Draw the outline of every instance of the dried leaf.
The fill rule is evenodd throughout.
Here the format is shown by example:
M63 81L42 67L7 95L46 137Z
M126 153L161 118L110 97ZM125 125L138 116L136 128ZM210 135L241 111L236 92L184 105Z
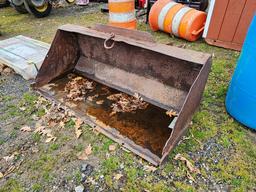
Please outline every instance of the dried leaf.
M7 162L12 162L14 159L15 155L13 154L9 156L4 156L3 159Z
M93 82L94 81L89 81L88 79L79 76L75 77L69 77L71 78L69 82L65 85L64 91L67 93L66 98L67 100L71 101L80 101L84 100L84 97L88 91L92 90L96 87L95 86Z
M177 116L177 112L173 110L168 110L170 111L166 111L166 115L170 116L171 117L176 117Z
M94 134L99 135L100 132L99 131L97 127L93 127L92 129L93 133L96 133Z
M186 140L189 140L190 138L190 136L186 137L187 136L182 136L181 140L179 141L177 145L179 145Z
M153 166L145 165L144 168L145 171L149 172L153 172L157 170L157 168Z
M187 170L187 178L192 181L195 182L197 182L195 180L189 172Z
M110 145L109 146L109 151L115 151L116 149L116 145L112 144Z
M43 86L43 88L47 90L50 90L54 87L56 87L56 84L52 83L50 83Z
M87 99L89 101L93 101L93 100L92 96L88 96Z
M2 63L0 63L0 74L2 72L5 67L6 66Z
M50 108L46 110L46 114L40 119L44 122L47 122L50 127L54 127L58 125L61 121L66 122L68 117L68 112L65 111L65 107L61 106L61 104L57 105L53 103L52 104Z
M31 132L32 131L31 127L27 126L23 126L20 130L23 132Z
M71 102L65 102L65 105L71 108L73 108L77 106L77 105Z
M140 99L140 97L138 93L135 93L134 96L135 98Z
M90 184L94 185L96 184L96 181L91 177L89 177L86 182L88 183L92 183Z
M64 98L62 98L58 99L59 102L63 103L64 102Z
M92 101L100 95L96 94L92 96L88 96L87 99L88 101Z
M31 149L32 153L36 153L40 151L36 148L33 148Z
M87 148L85 150L86 155L90 155L92 152L92 148L90 143Z
M34 114L30 117L32 117L32 119L36 121L39 120L39 117Z
M101 91L100 95L106 95L110 94L110 92L109 87L105 86L103 86L101 87Z
M70 111L68 111L67 114L68 118L69 117L75 116L74 112Z
M10 166L7 170L6 172L5 170L4 177L13 172L16 168L13 164L12 166Z
M6 66L2 71L1 73L4 75L9 75L13 73L14 73L13 69L10 68Z
M42 120L40 120L36 122L35 125L35 129L37 129L37 128L42 126Z
M48 122L49 127L55 127L57 124L55 121L51 120Z
M117 180L119 180L122 176L123 178L123 175L118 173L119 174L115 174L114 179Z
M124 93L120 93L116 94L112 94L106 98L110 100L115 102L111 104L112 112L110 115L111 116L117 113L122 112L133 112L139 109L146 109L148 105L148 103L144 102L142 98L137 94L134 95L136 96L130 96Z
M81 135L82 133L82 130L79 128L75 128L75 132L77 140Z
M73 118L73 119L75 122L75 130L76 138L78 139L81 135L82 133L81 126L83 123L83 121L79 118Z
M53 142L58 138L51 135L49 135L45 141L47 143L51 142L52 140Z
M40 132L38 133L44 136L48 136L48 137L52 136L51 133L52 131L49 129L44 129Z
M87 160L89 155L92 153L92 148L90 143L84 150L85 151L80 152L77 156L79 160Z
M60 127L63 128L65 127L65 124L62 120L59 124Z
M81 160L87 160L88 158L88 156L83 153L79 153L77 156L78 159Z
M176 160L180 160L184 162L185 162L186 165L190 172L198 174L200 174L200 170L192 165L192 163L180 154L178 154L173 158Z
M25 111L26 109L27 108L23 106L23 107L18 108L22 111Z
M36 125L36 129L34 131L35 133L39 133L40 134L45 128L45 126L42 126L38 125L38 128Z
M83 120L82 120L79 118L73 118L73 120L75 123L75 127L79 127L78 128L83 124Z
M95 104L102 105L104 102L104 100L100 100L95 102L97 103Z

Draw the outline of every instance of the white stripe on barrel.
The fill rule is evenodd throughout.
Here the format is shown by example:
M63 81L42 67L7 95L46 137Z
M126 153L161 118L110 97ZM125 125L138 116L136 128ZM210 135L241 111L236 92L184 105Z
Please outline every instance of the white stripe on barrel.
M181 21L183 17L188 11L192 10L191 8L187 7L182 7L184 8L180 9L174 17L172 23L172 32L174 35L179 37L179 28Z
M168 3L164 6L159 14L158 19L158 26L160 30L164 30L164 24L165 18L168 12L173 6L177 5L178 4L174 2L170 2Z
M135 11L131 11L133 12L123 13L109 13L109 19L111 22L115 22L119 23L128 22L135 20Z

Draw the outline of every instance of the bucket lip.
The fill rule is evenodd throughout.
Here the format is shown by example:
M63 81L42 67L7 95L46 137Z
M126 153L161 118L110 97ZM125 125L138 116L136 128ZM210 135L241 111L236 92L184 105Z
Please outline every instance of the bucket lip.
M161 44L152 42L148 42L140 40L135 40L131 38L120 35L116 35L114 39L115 41L120 42L124 42L128 44L133 45L156 52L173 57L177 58L178 59L198 64L203 65L208 61L211 56L210 54L187 49L183 49L178 47L166 45ZM106 33L92 29L87 28L82 26L70 24L66 24L59 27L58 30L69 32L77 33L77 34L93 36L98 38L105 39L109 38L110 33Z

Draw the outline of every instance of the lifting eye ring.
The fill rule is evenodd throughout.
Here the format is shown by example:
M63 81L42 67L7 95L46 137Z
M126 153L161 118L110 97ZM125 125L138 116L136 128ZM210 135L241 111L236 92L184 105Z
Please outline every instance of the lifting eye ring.
M104 42L104 48L107 49L112 49L114 47L115 41L112 39L116 36L115 35L114 33L111 33L109 38L107 38ZM107 44L108 44L108 41L112 41L112 43L109 47Z

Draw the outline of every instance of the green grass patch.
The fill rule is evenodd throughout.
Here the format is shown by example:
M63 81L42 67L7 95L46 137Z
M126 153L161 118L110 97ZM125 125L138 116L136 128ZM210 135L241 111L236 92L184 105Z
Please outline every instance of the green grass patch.
M82 176L80 170L76 170L74 174L75 179L76 183L80 183L82 178Z
M102 166L103 169L105 173L110 173L118 169L119 165L120 165L120 161L118 157L112 156L103 161Z
M72 119L71 119L65 124L65 128L71 129L69 128L74 128L75 124L74 120Z
M37 143L38 142L40 141L41 137L39 133L32 133L32 140Z
M33 192L38 192L42 191L42 187L41 184L37 183L33 184L31 189L32 189Z
M1 187L0 185L0 192L23 192L24 190L21 184L18 180L11 178Z
M54 143L52 144L51 144L49 148L50 148L50 150L54 151L59 149L60 145L58 143Z
M180 191L189 192L196 192L197 191L194 187L183 182L177 181L174 182L174 183L176 190Z
M109 150L109 146L114 143L111 139L105 138L103 142L104 142L102 148L103 151L108 151Z
M40 108L36 111L35 115L36 113L36 116L41 117L45 115L46 113L45 114L45 109L44 108Z
M84 145L82 143L78 143L78 144L74 146L74 149L78 152L82 151L84 149Z

